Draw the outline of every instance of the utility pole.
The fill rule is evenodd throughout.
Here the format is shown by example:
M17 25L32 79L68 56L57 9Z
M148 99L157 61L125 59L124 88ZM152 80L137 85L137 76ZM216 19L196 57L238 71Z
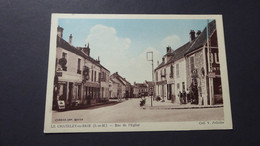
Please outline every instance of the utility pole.
M154 87L154 72L153 61L153 51L149 51L151 52L147 52L147 61L151 61L152 63L152 81ZM153 105L152 104L152 100L154 96L154 88L153 86L152 89L149 89L153 91L152 93L153 93L151 96L151 108ZM149 58L149 54L151 54L151 58Z
M211 58L212 57L211 50L209 42L210 42L209 37L210 37L209 34L209 20L207 20L207 25L206 29L207 27L207 33L206 31L207 35L207 41L208 57L208 72L211 73L212 73L212 68L211 70L212 65ZM213 94L212 91L213 93L212 84L212 78L208 76L209 84L209 95L210 105L214 104L213 103L213 99L211 98L213 98Z

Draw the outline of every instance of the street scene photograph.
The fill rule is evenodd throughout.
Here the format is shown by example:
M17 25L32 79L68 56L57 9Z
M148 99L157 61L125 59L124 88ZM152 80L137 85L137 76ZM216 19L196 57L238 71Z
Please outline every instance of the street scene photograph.
M109 124L113 123L172 122L198 122L204 124L204 121L212 121L217 125L225 124L225 114L228 115L231 111L225 112L225 108L229 110L229 96L226 71L226 57L220 54L225 54L224 42L222 42L223 36L219 37L219 32L223 32L218 25L223 23L217 23L219 19L211 18L188 17L184 19L179 17L174 18L154 16L146 16L139 17L135 15L112 17L107 17L98 15L98 17L83 17L58 17L52 26L50 52L48 85L45 123L48 119L49 124L86 123L105 123Z

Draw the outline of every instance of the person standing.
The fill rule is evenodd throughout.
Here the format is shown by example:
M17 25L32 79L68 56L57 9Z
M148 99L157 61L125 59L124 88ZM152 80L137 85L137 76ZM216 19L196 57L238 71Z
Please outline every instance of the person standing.
M186 97L186 92L184 88L182 92L183 103L186 104L187 103L186 100L187 102Z
M180 90L178 95L180 100L180 104L183 104L183 100L182 97L183 99L182 92Z
M186 97L187 95L187 103L190 103L191 101L190 92L187 88Z

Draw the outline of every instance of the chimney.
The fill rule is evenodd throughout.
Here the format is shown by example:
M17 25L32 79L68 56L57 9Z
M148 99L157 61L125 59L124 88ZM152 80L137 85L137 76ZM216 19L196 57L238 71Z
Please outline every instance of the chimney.
M85 43L85 47L82 48L82 51L89 56L90 49L88 45L88 48L86 44Z
M195 38L195 32L196 31L192 30L190 32L190 38L191 40L189 41L193 41Z
M100 64L99 55L98 58L96 61L99 65Z
M201 32L199 29L196 34L198 38L198 36L202 33Z
M70 34L69 39L69 44L72 45L72 34Z
M89 44L88 42L87 51L88 56L90 56L90 51Z
M57 35L62 38L63 38L63 31L64 29L62 27L58 26L57 29Z
M166 53L170 53L171 51L171 47L169 46L167 47L166 48Z

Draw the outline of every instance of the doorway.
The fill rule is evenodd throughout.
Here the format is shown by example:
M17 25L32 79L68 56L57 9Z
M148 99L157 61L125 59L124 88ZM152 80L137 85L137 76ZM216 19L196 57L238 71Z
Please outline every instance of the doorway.
M68 100L68 104L70 105L72 101L73 97L73 83L71 82L69 82L69 92L68 97L69 95Z

